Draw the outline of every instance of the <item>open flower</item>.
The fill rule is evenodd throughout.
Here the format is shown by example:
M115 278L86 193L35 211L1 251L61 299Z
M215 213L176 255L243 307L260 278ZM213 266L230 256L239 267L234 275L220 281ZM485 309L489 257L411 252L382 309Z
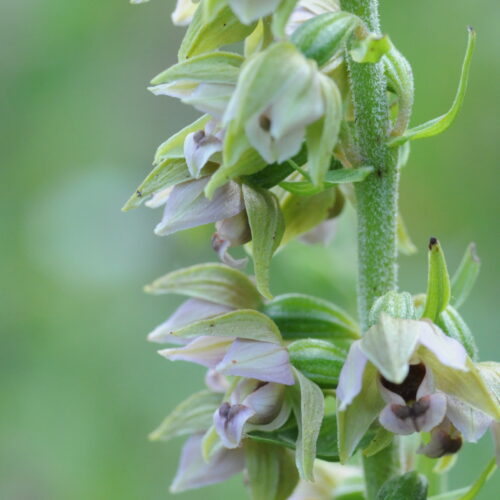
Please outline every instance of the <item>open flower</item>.
M340 376L337 392L338 406L340 455L343 461L348 458L374 419L378 417L381 425L392 432L402 434L424 431L431 431L447 420L454 426L441 429L452 436L456 428L466 439L473 440L478 438L484 425L478 417L478 411L490 420L500 419L500 407L488 388L476 367L458 341L448 337L436 326L430 322L395 318L383 313L378 323L368 330L362 339L353 343Z

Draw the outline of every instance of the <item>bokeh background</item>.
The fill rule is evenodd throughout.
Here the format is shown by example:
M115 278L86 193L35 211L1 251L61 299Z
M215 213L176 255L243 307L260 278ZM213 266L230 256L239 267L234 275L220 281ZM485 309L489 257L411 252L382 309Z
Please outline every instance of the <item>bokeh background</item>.
M168 316L180 298L145 296L141 285L174 268L214 259L209 248L209 227L161 239L151 232L161 213L143 209L124 214L119 209L149 169L153 151L159 143L193 119L196 114L173 100L153 96L145 90L151 76L173 63L183 30L170 25L169 15L175 1L156 0L143 6L130 6L126 0L91 2L84 0L2 0L0 7L0 44L1 240L0 461L0 499L9 500L167 499L182 440L166 444L149 443L145 438L175 404L202 385L203 370L161 359L145 338L148 331ZM414 257L401 257L401 285L414 293L424 290L426 275L425 243L431 234L440 237L453 270L469 240L476 241L484 264L475 292L464 308L465 318L474 331L484 359L500 359L497 322L499 269L498 264L498 133L500 60L498 56L498 25L500 5L496 0L381 1L384 28L413 64L416 82L415 124L447 110L455 90L466 40L465 26L470 23L478 30L478 42L466 103L453 128L440 137L414 143L411 160L403 175L401 205L414 240L422 250ZM336 301L354 313L355 283L353 216L344 216L338 237L328 250L292 244L274 260L272 287L277 294L287 291L310 293ZM452 487L471 483L491 456L492 446L488 436L476 447L467 446L451 476ZM240 477L224 485L182 495L179 499L217 499L244 496ZM483 500L498 498L500 476L498 472L479 497Z

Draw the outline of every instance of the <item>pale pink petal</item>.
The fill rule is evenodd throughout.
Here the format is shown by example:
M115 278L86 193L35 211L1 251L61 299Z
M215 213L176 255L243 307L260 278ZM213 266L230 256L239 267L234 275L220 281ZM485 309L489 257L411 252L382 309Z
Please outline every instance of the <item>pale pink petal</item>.
M203 300L193 298L186 301L177 308L168 320L156 327L147 337L149 341L160 343L170 343L182 345L189 343L191 339L182 338L171 333L191 323L204 319L229 312L233 310L233 308Z
M205 130L200 130L187 135L184 144L184 154L189 171L194 178L198 178L203 168L215 153L222 151L222 141L215 136L206 134Z
M397 417L394 411L394 407L401 408L407 408L403 405L399 406L392 404L386 406L381 412L379 417L379 421L382 426L389 431L399 435L407 435L411 434L415 432L415 428L413 422L411 418L407 418L403 419Z
M447 397L447 410L446 415L452 423L462 434L465 440L469 442L476 442L483 436L490 426L493 421L491 417L456 398L449 395Z
M244 454L242 449L230 450L223 448L215 452L208 462L205 462L201 452L201 446L203 438L203 434L197 434L189 438L185 444L182 451L179 467L170 489L171 493L177 493L224 481L244 469Z
M230 386L229 382L225 376L217 372L213 369L209 369L205 376L205 383L208 388L213 392L220 393L226 393Z
M255 414L251 419L251 424L266 424L272 421L279 413L284 400L285 386L281 384L271 383L266 383L250 394L243 400L242 404L252 409Z
M168 359L173 361L180 360L192 362L210 368L214 368L223 358L231 344L232 340L217 337L205 336L193 339L186 347L167 349L158 351L159 354Z
M357 395L361 392L363 376L368 360L366 356L362 351L360 347L360 341L358 340L351 345L346 361L341 371L338 386L336 392L339 404L339 411L344 411L351 403Z
M244 433L244 427L246 423L256 413L253 409L241 404L231 405L225 401L214 413L214 424L216 431L220 438L223 445L227 448L236 448L240 446Z
M275 382L290 385L294 385L294 379L287 350L281 346L267 342L263 342L248 340L236 339L227 352L223 360L216 366L216 370L222 374L246 377L269 382Z

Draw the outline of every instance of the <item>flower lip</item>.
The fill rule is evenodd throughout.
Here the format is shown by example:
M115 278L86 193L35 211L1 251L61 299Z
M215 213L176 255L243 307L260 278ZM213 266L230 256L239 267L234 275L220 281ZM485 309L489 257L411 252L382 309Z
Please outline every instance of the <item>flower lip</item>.
M381 377L381 382L384 387L392 392L397 394L403 398L407 404L417 400L417 392L427 372L425 365L422 363L410 365L408 374L401 384L397 384L389 381L382 376Z

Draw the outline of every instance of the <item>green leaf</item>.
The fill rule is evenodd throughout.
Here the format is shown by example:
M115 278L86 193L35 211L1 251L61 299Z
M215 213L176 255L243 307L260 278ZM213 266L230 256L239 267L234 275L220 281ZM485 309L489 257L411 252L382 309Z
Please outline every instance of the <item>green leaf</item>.
M247 339L278 344L282 344L282 338L278 328L270 318L259 312L254 310L241 309L211 318L191 323L184 327L171 333L182 338L192 338L202 336L210 336L226 338L236 338Z
M449 303L451 294L451 286L445 258L442 248L439 242L436 238L431 238L429 245L428 264L428 282L426 300L424 311L421 317L427 318L434 322L438 319L439 315L445 310Z
M316 457L316 451L317 443L324 412L324 400L322 391L318 386L309 380L297 370L293 369L296 380L296 384L288 389L291 395L292 406L298 425L298 432L296 444L296 464L301 478L310 481L314 480L313 469L314 461Z
M456 95L451 107L447 113L418 126L407 130L404 134L389 141L389 146L397 146L402 144L407 141L434 136L443 132L450 126L456 117L463 103L466 91L468 78L476 39L476 33L473 28L469 27L468 30L469 38L458 88Z
M390 479L383 484L377 495L376 500L401 500L405 499L412 500L425 500L427 496L428 485L425 476L421 475L414 471L413 471L394 478Z
M196 433L203 431L210 427L213 421L213 414L220 405L223 396L206 390L194 394L177 406L173 411L161 424L158 428L149 435L149 439L153 441L159 440L166 441L178 436Z
M364 39L354 43L352 48L349 53L353 60L358 63L375 63L379 62L381 58L391 50L392 44L388 36L386 35L380 35L372 33Z
M291 495L297 484L298 480L298 473L289 451L280 446L251 440L247 440L244 447L246 468L251 496L252 500L286 500Z
M367 447L363 449L363 455L366 457L370 457L375 455L386 448L393 442L394 434L380 426L372 440Z
M323 66L337 53L343 49L346 42L349 38L356 27L361 24L361 20L356 16L348 12L340 11L339 12L327 13L315 16L302 24L299 28L296 29L291 38L292 42L299 48L306 57L316 60L319 66Z
M451 281L451 302L454 307L458 309L466 300L470 293L477 279L481 266L481 262L477 254L475 244L471 243L467 248L462 260Z
M246 308L257 309L261 304L261 299L253 282L242 272L222 264L214 263L209 263L192 266L171 272L156 280L151 284L145 287L146 292L157 295L171 293L183 295L237 308Z
M219 9L216 16L211 19L205 19L204 9L197 9L193 19L189 26L179 49L178 57L180 61L184 61L202 53L206 53L219 48L242 40L252 32L256 23L247 26L240 22L229 7L226 6Z
M436 323L448 336L453 338L461 343L465 348L472 360L477 361L478 359L478 349L471 331L459 313L449 304L444 311L440 314Z
M308 166L313 182L316 186L321 186L323 182L330 165L334 148L337 142L342 116L342 98L339 90L335 82L326 76L321 75L320 81L322 93L325 103L325 112L321 119L311 124L306 130L306 140L308 152Z
M496 468L496 463L494 458L488 464L477 480L469 487L429 497L429 500L474 500L486 482L492 475Z
M168 83L175 81L184 80L196 82L207 82L235 84L238 78L240 67L244 60L242 56L238 54L226 52L212 52L214 53L202 54L181 62L170 67L155 77L151 82L152 85L156 85Z
M316 194L303 196L291 193L287 193L281 201L281 207L285 220L286 229L282 241L283 246L298 236L305 233L328 218L330 209L333 207L335 199L335 188L330 188Z
M243 193L245 205L252 236L252 254L256 279L257 287L260 293L267 298L271 299L272 295L269 289L269 283L270 265L273 254L279 245L285 229L283 215L280 208L278 200L274 194L264 189L255 189L247 185L243 185Z
M137 207L150 196L159 191L183 182L189 180L191 176L184 158L167 158L154 168L146 178L139 186L122 208L123 212Z
M227 0L202 0L201 5L203 10L203 14L205 22L213 20L218 13L227 5Z
M284 338L294 340L298 339L311 338L330 340L359 338L359 331L355 322L350 316L337 306L325 300L301 294L285 294L277 297L264 306L263 312L272 318L279 328Z
M412 241L408 231L405 223L400 213L398 213L397 224L397 239L398 249L399 253L409 256L415 254L418 250Z
M308 181L282 182L278 185L284 189L291 193L303 196L313 195L321 192L325 189L332 187L338 184L360 182L364 180L374 169L370 166L364 166L366 167L336 169L326 172L324 183L324 188L318 186Z
M184 158L184 143L187 136L191 133L204 129L206 124L213 118L209 115L204 115L197 120L181 130L168 139L159 146L156 152L153 164L156 165L162 162L168 158Z
M302 339L294 342L287 347L292 365L320 387L328 389L336 388L338 383L340 372L345 361L347 355L346 351L327 341L312 339Z

